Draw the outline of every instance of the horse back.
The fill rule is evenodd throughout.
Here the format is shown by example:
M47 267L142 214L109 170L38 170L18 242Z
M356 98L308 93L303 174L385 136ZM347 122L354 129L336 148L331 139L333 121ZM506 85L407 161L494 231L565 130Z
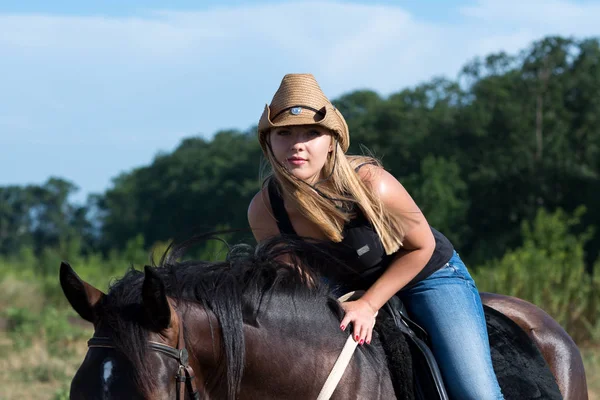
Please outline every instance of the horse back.
M562 327L544 311L538 307L526 301L514 297L489 293L480 293L483 304L499 312L517 324L529 337L538 348L549 367L564 399L583 400L588 400L587 385L583 361L577 345Z

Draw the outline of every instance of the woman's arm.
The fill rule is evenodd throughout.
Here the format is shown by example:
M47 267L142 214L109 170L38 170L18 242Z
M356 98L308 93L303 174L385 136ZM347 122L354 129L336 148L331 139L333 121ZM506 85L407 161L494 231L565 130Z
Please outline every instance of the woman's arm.
M248 210L248 221L253 234L258 244L259 243L268 238L279 234L279 230L276 222L272 214L271 208L266 188L262 188L254 197L251 201Z
M269 238L280 234L276 221L272 214L272 210L266 189L263 189L255 195L249 206L248 213L248 221L257 243L259 243ZM277 257L278 261L285 263L297 269L304 275L309 286L314 286L314 281L299 265L295 265L292 261L292 257L288 254L284 254Z
M391 174L379 167L373 166L366 166L361 169L360 174L371 189L380 196L382 202L392 216L402 221L406 230L402 250L396 257L379 279L373 284L359 300L342 305L347 312L341 324L343 330L352 321L354 326L354 337L358 342L364 341L370 343L374 321L374 314L396 293L412 280L424 267L430 259L435 247L435 241L429 225L419 208L404 187Z

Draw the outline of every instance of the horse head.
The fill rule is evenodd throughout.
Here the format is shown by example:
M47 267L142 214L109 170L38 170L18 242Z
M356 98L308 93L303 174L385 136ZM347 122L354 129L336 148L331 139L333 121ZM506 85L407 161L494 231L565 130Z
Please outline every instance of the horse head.
M188 351L184 329L184 312L186 319L190 313L184 302L178 302L167 296L165 284L154 268L145 267L143 276L130 271L129 275L138 279L127 279L128 287L115 286L108 295L81 279L67 263L62 263L60 270L60 283L66 297L73 308L82 318L92 323L94 327L94 336L88 341L89 351L72 381L70 399L104 399L109 398L150 399L195 398L201 393L196 390L198 383L202 384L202 376L195 376L194 371L202 371L197 355L203 351ZM204 363L210 365L214 349L207 349L211 356L203 358ZM207 316L195 315L195 327Z

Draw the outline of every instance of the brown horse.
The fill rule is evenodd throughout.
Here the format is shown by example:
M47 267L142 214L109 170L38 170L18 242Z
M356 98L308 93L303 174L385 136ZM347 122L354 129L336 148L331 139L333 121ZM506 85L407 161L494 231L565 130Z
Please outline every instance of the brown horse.
M195 398L212 399L297 399L316 398L346 340L346 334L338 328L343 312L328 286L322 283L318 271L328 268L344 268L328 248L301 240L275 238L253 250L242 246L234 247L225 262L175 261L182 257L189 243L173 248L157 267L146 267L144 272L131 270L105 294L79 278L68 264L61 265L60 280L65 295L80 316L94 324L95 332L89 343L89 351L72 381L71 399L108 399L112 398L145 399ZM562 328L537 308L520 300L483 294L483 300L512 318L530 334L545 356L565 399L587 399L585 377L577 348ZM371 345L358 347L332 398L337 399L413 399L414 395L412 381L393 382L381 341L376 333ZM518 380L529 379L535 387L537 373L519 370ZM292 264L278 262L283 255L291 258ZM410 369L410 360L406 359L406 369Z
M538 307L521 299L490 293L480 293L483 304L495 309L508 317L523 329L539 349L548 364L564 398L569 400L574 399L588 400L588 391L583 361L578 348L572 339L562 327L544 311Z

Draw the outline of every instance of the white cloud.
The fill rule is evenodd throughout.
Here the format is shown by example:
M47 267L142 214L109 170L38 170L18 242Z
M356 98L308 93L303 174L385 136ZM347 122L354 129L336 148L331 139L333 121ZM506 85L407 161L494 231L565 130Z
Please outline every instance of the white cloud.
M40 61L42 69L35 79L67 79L66 97L75 95L78 88L102 95L131 95L131 91L149 96L172 93L190 84L210 97L215 91L230 91L226 97L236 96L235 88L240 85L267 100L282 74L288 71L313 71L332 96L359 87L369 87L384 92L390 92L440 74L453 76L461 65L474 56L501 49L513 51L546 34L579 35L599 35L600 2L578 4L555 0L518 1L481 0L474 5L461 9L466 21L433 24L416 18L401 8L393 6L306 2L225 8L196 12L157 11L133 18L77 17L34 15L0 15L0 51L24 63ZM147 92L147 85L157 87L158 92ZM43 65L51 66L47 74L43 73Z
M600 2L590 1L585 3L560 0L531 0L527 1L515 0L479 0L475 5L463 7L462 11L464 15L472 17L482 22L491 23L496 26L508 21L531 25L539 29L559 30L577 30L579 34L598 34L598 22L600 18Z
M600 1L579 2L558 0L533 0L529 1L515 0L480 0L474 5L461 8L461 12L467 19L468 26L472 29L472 36L469 41L473 49L483 56L490 52L502 50L509 52L515 52L544 36L555 35L580 38L593 37L600 37Z
M600 36L600 0L578 3L561 0L479 0L472 6L460 8L459 18L433 22L417 17L399 6L366 5L331 2L306 2L230 7L194 12L153 11L133 17L102 17L39 15L0 15L0 94L0 141L5 134L32 142L46 142L50 136L55 143L136 143L148 160L160 148L173 148L182 137L233 127L244 129L255 123L286 72L313 72L328 95L333 98L358 88L369 88L388 94L442 74L453 79L464 64L474 57L502 50L512 53L529 45L532 41L551 34L580 37ZM121 160L124 169L130 160Z

